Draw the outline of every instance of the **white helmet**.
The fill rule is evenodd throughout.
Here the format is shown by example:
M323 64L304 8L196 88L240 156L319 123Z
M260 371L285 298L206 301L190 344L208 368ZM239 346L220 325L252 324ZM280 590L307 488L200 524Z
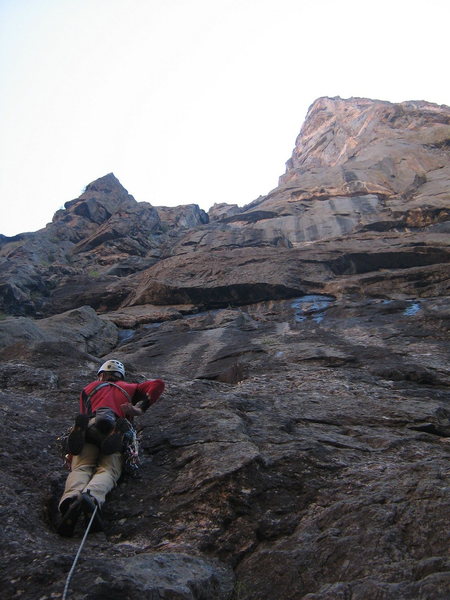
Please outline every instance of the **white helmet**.
M103 371L110 372L116 372L120 374L123 380L125 376L125 368L123 364L117 360L113 359L109 360L102 364L97 373L98 376Z

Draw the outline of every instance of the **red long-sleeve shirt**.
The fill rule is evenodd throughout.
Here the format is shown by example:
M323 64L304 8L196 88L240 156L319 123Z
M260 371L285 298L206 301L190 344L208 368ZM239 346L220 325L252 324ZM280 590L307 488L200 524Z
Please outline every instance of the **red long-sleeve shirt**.
M126 416L120 407L128 402L127 397L118 387L126 391L133 405L142 400L149 404L144 409L156 402L164 390L165 385L163 381L159 379L155 379L138 384L121 381L114 382L114 385L106 385L95 392L90 399L91 406L93 412L102 407L106 407L111 408L118 417L124 417ZM87 413L84 400L97 386L103 383L97 380L88 384L82 391L80 395L80 413Z

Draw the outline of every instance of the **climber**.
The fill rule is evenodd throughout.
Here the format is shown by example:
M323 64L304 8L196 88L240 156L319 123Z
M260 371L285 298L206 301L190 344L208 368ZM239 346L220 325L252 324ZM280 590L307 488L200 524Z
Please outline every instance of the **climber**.
M71 456L71 467L59 505L61 517L57 530L61 536L72 537L79 516L83 512L88 520L95 511L95 515L90 531L103 531L103 522L100 510L106 496L113 488L121 476L123 463L122 446L124 434L132 428L133 417L141 415L159 398L164 389L164 382L159 379L151 380L138 384L125 382L125 368L121 362L113 359L102 364L97 373L98 379L88 384L80 393L80 414L76 417L75 424L68 438L68 450Z

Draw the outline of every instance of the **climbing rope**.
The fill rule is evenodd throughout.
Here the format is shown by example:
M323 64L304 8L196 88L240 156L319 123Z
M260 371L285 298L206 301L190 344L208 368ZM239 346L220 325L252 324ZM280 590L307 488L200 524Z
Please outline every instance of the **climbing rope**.
M90 529L98 508L96 505L92 514L79 548L74 560L70 571L67 578L62 598L62 600L66 600L67 596L68 588L78 560Z

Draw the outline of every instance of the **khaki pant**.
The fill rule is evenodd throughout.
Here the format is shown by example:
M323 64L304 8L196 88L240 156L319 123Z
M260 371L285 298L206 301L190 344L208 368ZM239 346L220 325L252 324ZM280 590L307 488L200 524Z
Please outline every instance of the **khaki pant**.
M60 501L60 505L66 499L77 494L78 491L82 493L89 490L96 499L100 506L104 503L106 495L115 487L122 471L122 454L119 452L106 456L101 454L99 449L96 445L89 443L85 443L80 455L72 457L71 471L67 478L64 493Z

